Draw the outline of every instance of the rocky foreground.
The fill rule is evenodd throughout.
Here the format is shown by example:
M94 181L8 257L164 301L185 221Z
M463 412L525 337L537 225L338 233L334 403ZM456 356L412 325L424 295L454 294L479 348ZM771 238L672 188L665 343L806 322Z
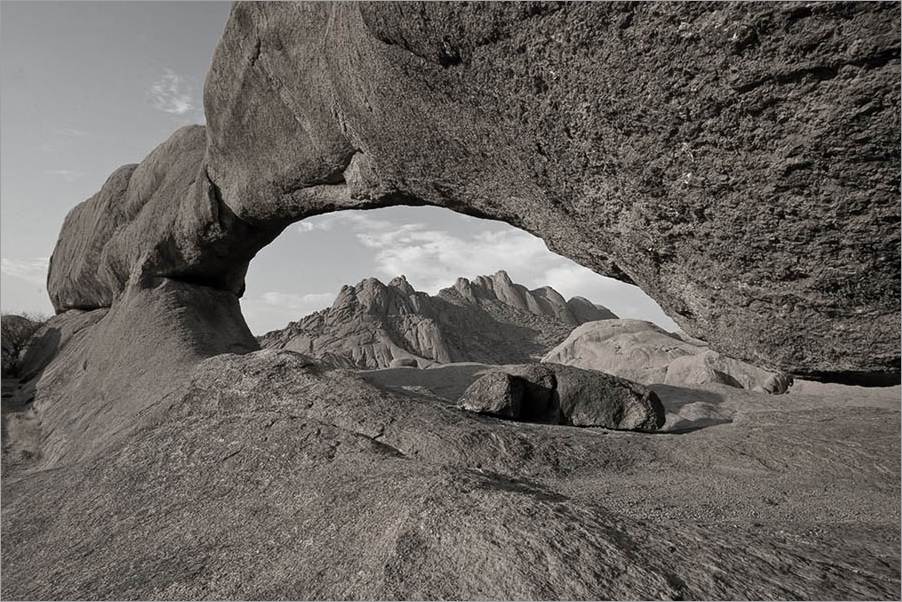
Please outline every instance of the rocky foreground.
M90 598L147 599L224 598L409 599L413 598L670 599L899 599L899 390L804 384L817 391L774 396L718 385L695 389L653 386L668 411L664 434L647 434L516 422L483 416L457 408L452 400L475 379L474 365L452 365L430 370L400 368L357 374L341 370L327 371L294 352L265 350L242 355L224 354L201 362L184 385L162 402L166 411L146 413L91 454L53 458L35 454L28 463L5 467L3 482L3 599ZM456 383L458 391L429 386L432 372L445 388ZM45 405L45 417L64 410Z

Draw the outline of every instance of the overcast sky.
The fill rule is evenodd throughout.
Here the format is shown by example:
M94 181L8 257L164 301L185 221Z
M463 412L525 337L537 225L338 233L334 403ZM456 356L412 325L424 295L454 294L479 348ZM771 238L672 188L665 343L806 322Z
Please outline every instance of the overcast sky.
M203 122L202 83L229 11L228 2L5 2L0 5L0 164L0 251L1 259L0 303L3 311L53 313L45 290L46 264L67 211L97 191L111 172L121 164L138 162L180 125ZM532 288L550 284L566 297L582 295L622 316L649 319L672 331L676 326L641 290L598 275L548 251L540 239L502 223L475 219L442 209L400 207L361 212L340 212L294 224L252 261L242 306L250 327L259 334L331 304L341 286L373 275L385 281L403 272L415 288L433 293L462 276L470 277L506 269L514 280Z

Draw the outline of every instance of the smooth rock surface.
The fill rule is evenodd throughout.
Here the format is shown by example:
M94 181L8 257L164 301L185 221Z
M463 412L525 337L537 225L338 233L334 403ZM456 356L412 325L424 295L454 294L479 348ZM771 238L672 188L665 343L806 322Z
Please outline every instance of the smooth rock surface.
M776 394L785 393L792 383L792 378L785 374L762 369L745 362L726 357L708 348L704 342L666 332L652 323L640 320L608 320L586 323L573 330L569 336L543 358L543 362L558 363L603 372L645 384L663 383L684 386L691 386L715 383Z
M394 368L406 367L409 368L417 368L419 367L418 363L416 359L412 358L399 357L391 360L389 367Z
M240 294L248 261L290 222L332 210L404 204L430 204L510 223L541 236L552 249L594 270L640 285L688 332L730 357L803 376L870 383L899 381L899 10L892 3L739 3L716 5L653 3L477 4L287 3L236 4L204 85L207 129L181 129L140 164L119 169L97 195L69 215L54 253L48 282L56 310L108 307L129 282L139 286L158 277L176 278Z
M166 411L137 414L128 437L105 438L98 448L51 470L5 467L3 479L3 599L411 599L676 599L897 599L899 595L899 391L837 387L825 393L777 398L728 387L694 391L661 388L665 403L719 406L731 420L678 435L655 435L503 421L458 410L432 396L375 387L347 371L325 371L299 353L266 351L224 354L200 362L170 397ZM433 370L404 370L419 376ZM53 405L45 416L64 410Z

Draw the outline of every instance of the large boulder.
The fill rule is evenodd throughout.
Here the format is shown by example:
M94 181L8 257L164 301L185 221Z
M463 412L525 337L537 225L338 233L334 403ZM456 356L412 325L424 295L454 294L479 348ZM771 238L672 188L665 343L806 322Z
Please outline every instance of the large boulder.
M662 383L685 386L712 384L720 384L757 391L777 394L786 392L793 381L792 377L781 372L766 370L742 361L727 357L708 348L704 342L667 332L652 323L640 320L606 320L586 323L577 328L562 342L545 356L542 361L601 371L648 385Z
M766 371L744 362L729 358L710 350L702 350L701 352L676 358L669 364L663 382L667 384L690 386L694 385L716 383L773 394L784 394L793 383L792 377L783 373Z
M517 419L523 418L524 411L523 407L527 404L532 408L533 404L532 398L526 398L525 383L524 379L504 372L495 370L482 375L468 387L457 403L465 410L506 418Z
M654 431L663 426L665 419L664 409L656 394L642 385L603 373L560 365L543 364L537 365L510 366L487 371L469 386L457 402L463 409L505 418L575 426L600 427L621 430Z
M238 3L234 8L204 86L207 127L182 129L141 163L116 172L97 196L75 209L66 220L50 267L49 288L56 310L110 307L128 286L147 288L162 276L241 295L248 261L290 222L327 211L401 204L430 204L507 222L541 236L551 249L599 272L642 286L688 332L727 356L810 377L868 382L899 378L899 12L893 4L732 3L723 5L578 3L545 4Z
M664 383L669 364L679 357L697 354L702 348L673 336L654 324L643 320L621 319L586 323L574 329L566 339L544 356L543 361L568 365L604 372L645 384Z

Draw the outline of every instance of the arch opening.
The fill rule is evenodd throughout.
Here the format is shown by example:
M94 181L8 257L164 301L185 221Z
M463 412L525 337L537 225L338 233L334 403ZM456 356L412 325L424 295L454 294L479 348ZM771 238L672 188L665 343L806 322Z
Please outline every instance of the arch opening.
M651 321L667 331L679 330L678 326L653 299L636 286L600 275L548 249L542 239L505 222L474 217L443 208L430 206L394 206L367 210L343 210L311 217L293 223L268 245L259 251L249 266L244 294L241 300L242 312L252 332L257 335L285 327L290 322L332 305L343 286L356 284L368 278L375 278L385 283L402 274L415 290L434 295L444 288L451 287L459 277L470 279L504 270L512 280L531 289L550 286L567 298L579 296L606 307L619 317ZM296 263L285 258L301 258Z
M540 360L584 325L602 321L653 330L668 339L664 331L680 332L678 327L651 298L634 286L601 276L549 250L541 239L504 222L471 217L442 207L400 207L340 211L305 219L289 226L251 262L245 281L247 285L241 304L244 318L262 346L297 351L334 366L361 369L385 368L398 364L422 367L467 362L495 364L528 363ZM285 276L288 266L295 266L295 278ZM296 264L285 260L292 257L303 258Z

